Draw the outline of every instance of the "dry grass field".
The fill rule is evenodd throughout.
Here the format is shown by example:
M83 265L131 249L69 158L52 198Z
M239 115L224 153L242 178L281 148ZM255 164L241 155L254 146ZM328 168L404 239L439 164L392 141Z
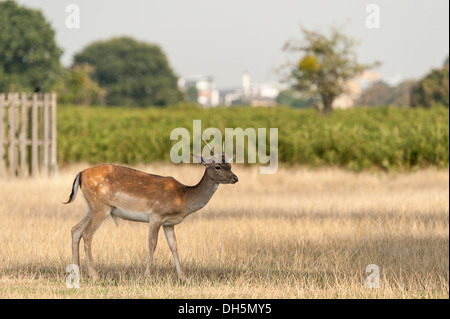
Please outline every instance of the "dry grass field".
M190 280L186 283L178 281L171 253L161 230L154 263L154 279L150 282L143 280L147 255L147 224L120 220L118 228L110 217L105 221L93 239L93 252L100 278L94 282L87 278L83 245L79 245L82 259L80 289L67 289L65 267L71 263L71 229L86 213L85 203L80 194L74 203L65 206L61 202L67 200L76 173L87 166L79 165L62 169L57 177L50 179L0 181L0 298L449 298L449 171L430 169L398 174L377 172L356 173L335 169L280 168L275 175L259 175L256 168L234 166L233 171L240 177L237 185L221 185L209 204L176 227L181 261ZM200 166L187 165L180 166L157 164L138 168L161 175L172 175L184 184L195 184L201 177L203 170ZM380 270L380 287L370 289L365 286L368 264L377 264Z

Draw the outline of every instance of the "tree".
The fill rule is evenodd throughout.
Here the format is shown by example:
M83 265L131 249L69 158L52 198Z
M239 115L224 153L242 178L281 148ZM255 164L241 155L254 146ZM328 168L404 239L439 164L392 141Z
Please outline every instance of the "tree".
M29 9L19 5L13 1L4 1L0 3L0 92L24 90L27 91L34 91L36 87L40 87L44 90L50 88L57 79L62 69L59 61L62 51L55 43L55 33L40 11Z
M97 104L97 105L105 103L106 91L99 87L98 83L92 80L90 76L94 69L91 65L86 63L79 65L75 65L71 68L66 70L63 77L52 89L58 93L58 102L64 104L91 105Z
M412 87L418 82L414 80L406 80L394 87L390 86L384 82L380 81L373 84L364 91L361 96L356 102L356 105L365 106L394 105L400 107L410 107L410 98Z
M378 65L378 63L368 64L362 64L357 61L357 57L354 48L358 42L342 33L336 28L332 28L329 37L317 31L312 31L302 28L302 32L304 36L304 41L292 40L287 42L284 47L284 51L297 52L302 52L303 56L297 64L292 68L289 78L293 81L293 88L309 95L313 98L319 95L322 102L321 111L325 114L332 112L332 104L336 97L346 92L346 81L352 79L366 70Z
M411 95L411 105L417 107L417 106L430 107L434 105L441 105L449 107L449 69L448 58L444 65L441 69L434 69L427 75L422 79L419 82L413 89Z
M170 67L166 58L159 46L137 41L128 37L122 37L109 40L92 43L81 52L75 55L75 63L88 63L94 67L92 77L107 93L106 101L108 105L147 106L151 105L162 106L175 103L181 100L183 95L177 88L177 78Z
M372 106L387 105L392 98L392 88L386 83L382 81L374 83L365 90L355 103L356 105L361 106Z
M400 83L395 87L393 88L392 95L392 99L389 104L391 104L400 107L410 107L411 105L411 94L413 87L417 84L417 80L405 80Z
M187 87L186 92L186 98L188 102L197 103L198 103L198 91L195 85L191 85Z

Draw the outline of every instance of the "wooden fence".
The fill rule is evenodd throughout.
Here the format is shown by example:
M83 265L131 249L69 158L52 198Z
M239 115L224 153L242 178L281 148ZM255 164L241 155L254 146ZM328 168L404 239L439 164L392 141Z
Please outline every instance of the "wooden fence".
M50 176L57 173L57 153L56 130L56 93L12 93L4 94L0 93L0 178Z

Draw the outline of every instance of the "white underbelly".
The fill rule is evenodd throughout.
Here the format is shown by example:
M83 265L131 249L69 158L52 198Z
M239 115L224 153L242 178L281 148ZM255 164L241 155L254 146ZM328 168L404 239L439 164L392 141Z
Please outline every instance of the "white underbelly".
M111 212L111 215L127 220L141 222L149 222L150 220L150 212L137 212L124 209L119 207L115 207Z
M171 226L176 225L182 222L185 219L182 217L177 217L175 218L168 218L161 224L164 226Z

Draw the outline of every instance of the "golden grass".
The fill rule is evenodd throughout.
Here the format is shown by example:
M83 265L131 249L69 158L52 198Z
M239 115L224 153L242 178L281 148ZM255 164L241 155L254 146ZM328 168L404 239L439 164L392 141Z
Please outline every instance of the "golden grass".
M100 278L94 282L87 278L83 246L80 246L82 279L80 289L68 289L65 285L65 267L71 263L71 229L86 213L85 201L79 196L72 205L60 204L67 199L76 173L86 166L72 166L61 170L58 177L50 179L0 181L0 298L449 298L449 172L429 169L408 173L356 173L335 169L280 168L275 175L259 175L256 169L236 165L233 169L241 181L234 186L221 185L209 204L176 227L180 257L190 281L184 284L178 281L172 257L162 231L155 257L153 282L146 282L143 277L147 255L147 224L119 221L119 228L108 218L97 232L93 242L93 252ZM154 164L139 169L162 175L172 175L184 184L195 184L204 172L200 166L187 165L179 166ZM371 263L380 267L380 289L370 289L365 286L366 268Z

